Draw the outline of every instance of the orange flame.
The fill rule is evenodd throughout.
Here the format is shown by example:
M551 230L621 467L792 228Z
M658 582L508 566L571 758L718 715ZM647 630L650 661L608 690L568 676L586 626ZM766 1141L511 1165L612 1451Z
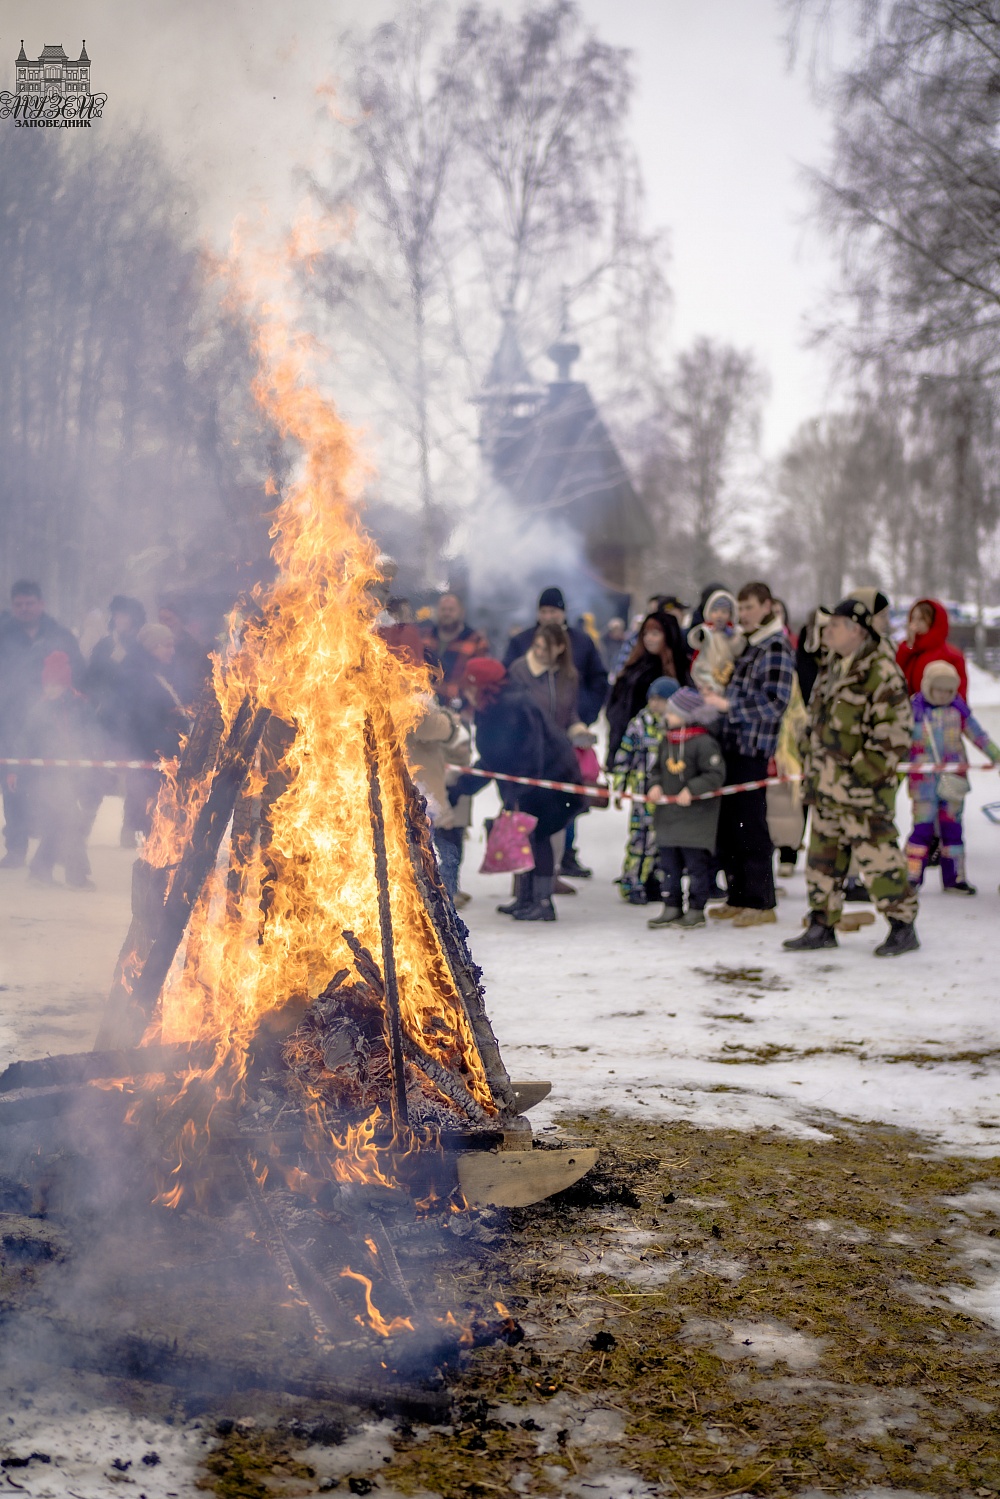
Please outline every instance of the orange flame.
M340 1271L341 1278L349 1278L364 1286L366 1311L369 1327L381 1336L389 1336L401 1330L414 1331L413 1321L409 1318L396 1317L387 1322L372 1301L373 1283L369 1278L352 1270L348 1267ZM362 1320L359 1316L358 1321Z
M254 391L266 413L301 453L299 472L274 514L271 535L280 578L258 598L261 613L235 633L228 653L215 662L214 685L227 728L247 695L295 730L284 756L280 794L269 809L267 860L257 845L243 874L239 920L225 901L226 870L218 867L193 915L187 940L166 983L158 1032L164 1042L210 1038L244 1049L263 1014L294 997L316 998L339 968L353 966L342 932L350 928L374 956L381 956L363 733L366 714L376 722L401 1011L404 1026L441 1065L460 1071L477 1103L493 1114L493 1100L469 1024L413 873L406 833L404 792L396 751L423 711L418 694L428 688L425 670L394 658L376 631L378 568L376 547L358 526L357 504L364 475L349 431L309 378L308 349L272 311L257 329L260 370ZM163 866L175 860L207 790L206 782L182 803L171 774L160 798L145 857ZM265 884L269 901L265 920L259 911ZM338 1143L335 1150L343 1163L353 1152Z

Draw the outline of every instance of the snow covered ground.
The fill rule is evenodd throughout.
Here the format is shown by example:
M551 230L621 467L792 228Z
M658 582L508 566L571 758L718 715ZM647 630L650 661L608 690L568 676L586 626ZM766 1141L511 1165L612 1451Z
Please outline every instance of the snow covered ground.
M624 905L613 885L625 839L625 814L611 810L589 814L578 826L581 857L595 872L574 897L558 897L558 924L516 924L493 909L506 895L506 882L475 873L483 851L481 828L467 847L463 885L475 898L463 913L471 931L474 954L485 970L488 1006L509 1070L518 1077L553 1080L552 1097L532 1115L539 1125L561 1111L599 1108L682 1117L707 1126L823 1131L823 1112L916 1128L963 1152L992 1154L1000 1150L1000 1036L997 1022L1000 831L981 810L1000 795L996 773L974 772L966 812L970 880L980 889L975 899L943 895L938 871L928 872L918 923L921 952L897 960L877 960L871 953L886 931L884 922L841 938L840 949L816 954L785 954L781 940L797 934L807 905L801 855L797 875L785 881L776 926L734 931L727 921L689 932L647 930L648 909ZM985 726L1000 741L1000 683L972 668L969 698ZM898 803L901 834L908 828L909 798L902 792ZM760 970L752 979L729 981L723 970ZM493 792L478 797L480 822Z

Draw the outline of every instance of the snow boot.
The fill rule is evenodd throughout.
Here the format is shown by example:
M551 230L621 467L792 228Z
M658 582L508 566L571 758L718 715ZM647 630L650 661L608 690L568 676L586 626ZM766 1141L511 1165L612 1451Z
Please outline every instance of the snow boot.
M920 945L913 923L904 922L890 918L890 932L882 944L875 949L875 955L881 957L894 957L918 950Z
M557 920L557 914L552 899L553 877L529 876L531 895L530 903L514 910L512 914L516 921L532 921L553 922Z
M647 920L647 926L652 929L660 928L679 923L682 919L682 912L678 907L665 904L658 916Z
M870 895L863 882L855 877L851 877L846 880L844 890L844 902L870 903Z
M680 919L678 924L681 928L689 929L707 925L704 911L700 909L689 909Z
M496 909L499 914L515 915L517 911L528 906L532 903L531 881L533 877L529 874L521 874L514 877L514 895L512 900L506 903L498 905Z
M788 939L783 942L784 949L791 951L813 951L839 946L835 930L819 917L817 913L812 913L810 923L806 931L800 936L794 939Z
M741 929L769 924L775 924L777 920L776 911L772 908L745 908L735 915L732 922L733 928Z
M943 887L943 893L956 894L967 896L974 896L978 893L976 887L971 886L967 881L962 880Z
M744 908L735 905L731 905L727 902L720 906L715 906L710 913L713 920L725 920L734 919L741 914Z
M575 850L571 849L563 855L559 871L561 875L567 878L588 879L592 877L592 870L581 865L578 860Z

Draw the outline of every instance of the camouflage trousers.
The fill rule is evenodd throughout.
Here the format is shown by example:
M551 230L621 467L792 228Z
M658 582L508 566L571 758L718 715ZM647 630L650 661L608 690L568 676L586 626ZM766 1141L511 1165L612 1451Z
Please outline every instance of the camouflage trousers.
M890 918L910 923L917 917L917 897L908 884L907 860L899 845L898 831L891 816L883 811L860 811L834 803L825 802L810 808L810 835L806 865L806 876L811 910L822 914L831 926L840 921L844 901L843 888L853 854L873 902L881 913Z

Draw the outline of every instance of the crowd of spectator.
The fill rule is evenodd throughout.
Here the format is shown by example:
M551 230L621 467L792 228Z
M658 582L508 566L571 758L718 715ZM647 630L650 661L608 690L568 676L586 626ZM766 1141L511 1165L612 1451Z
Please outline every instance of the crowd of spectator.
M0 869L27 868L32 881L53 884L57 867L62 867L67 887L93 889L86 842L104 796L121 786L124 791L123 846L135 848L137 838L147 833L161 777L155 768L115 770L93 766L18 763L32 760L142 762L149 766L176 754L210 669L206 646L189 629L180 603L164 599L156 622L147 622L145 608L138 599L119 594L110 601L106 632L85 655L75 634L47 613L40 584L24 578L12 586L9 609L0 613L0 757L2 761L5 852ZM28 865L30 839L39 839Z
M630 628L616 617L599 634L590 615L569 626L564 596L554 587L541 592L535 625L511 635L501 662L466 620L461 599L446 594L422 630L424 656L436 677L439 702L460 722L474 726L478 759L470 774L455 761L445 778L449 796L430 800L447 822L474 795L493 778L505 810L530 814L532 870L516 877L512 899L497 909L521 921L555 921L555 896L573 892L572 881L591 876L576 854L575 830L601 715L607 732L604 770L619 804L629 803L629 824L618 891L630 905L663 904L650 927L703 927L707 913L742 929L776 921L777 879L791 875L804 845L810 907L804 932L785 946L805 952L836 944L836 930L871 923L869 912L844 913L845 902L877 907L890 927L876 954L894 957L916 949L917 895L929 863L939 863L946 892L974 896L965 868L961 805L969 788L961 764L966 740L997 760L1000 752L968 711L966 662L949 638L948 611L937 600L916 600L898 648L890 639L888 599L875 589L859 589L832 609L816 608L797 634L790 627L787 609L765 582L750 581L733 594L721 581L708 584L693 608L671 593L654 596ZM913 832L902 849L894 818L900 781L907 780L914 804ZM460 902L459 868L453 843L446 880ZM555 781L559 787L525 786L524 781Z
M571 626L561 590L543 589L534 625L512 632L500 652L468 622L462 598L448 591L418 620L408 599L389 598L378 623L392 647L423 658L434 690L406 746L412 771L427 799L443 882L459 905L461 860L474 796L493 780L505 811L525 814L529 854L501 911L518 921L555 921L556 899L592 875L577 851L577 823L601 771L596 746L604 739L604 772L618 804L630 809L618 890L628 905L662 904L650 927L702 927L708 913L741 929L774 923L779 879L792 873L804 844L810 907L806 930L786 945L802 952L835 945L837 928L871 922L868 912L843 913L845 902L877 907L891 927L878 952L889 957L916 949L917 895L929 865L939 864L946 892L969 896L962 826L965 743L1000 761L1000 751L969 712L966 661L949 639L948 611L935 599L916 600L898 647L890 640L888 600L875 589L859 589L831 610L816 608L795 635L783 604L764 582L750 581L733 593L720 581L707 585L694 607L667 593L654 596L635 620L611 619L601 632L588 613ZM27 868L32 881L52 884L58 867L72 889L93 888L86 842L104 796L124 791L121 844L132 849L147 833L161 778L157 764L176 755L210 672L209 641L198 637L177 598L164 597L153 622L138 599L118 594L110 601L105 632L84 650L72 631L48 614L39 584L20 579L0 617L0 723L5 849L0 869ZM913 830L901 849L893 812L901 778L908 781L914 805Z

